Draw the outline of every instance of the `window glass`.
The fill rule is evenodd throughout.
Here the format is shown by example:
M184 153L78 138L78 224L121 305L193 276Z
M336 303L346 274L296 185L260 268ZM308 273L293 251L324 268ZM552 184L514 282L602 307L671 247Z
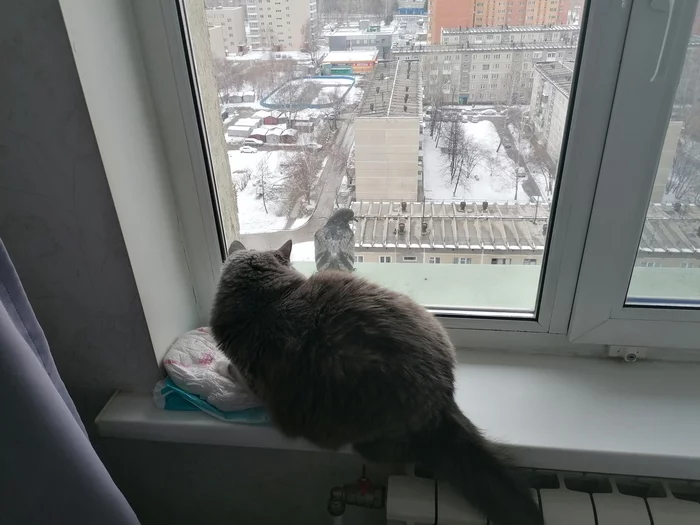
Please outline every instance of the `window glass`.
M212 142L223 138L234 192L216 188L221 210L234 210L240 241L251 249L273 249L292 238L294 265L307 275L316 271L316 250L344 250L360 275L411 295L419 301L441 308L536 312L547 247L571 101L575 62L551 58L576 56L583 2L534 0L531 10L498 8L496 0L483 1L483 16L473 17L474 3L434 0L419 4L388 0L329 0L317 5L307 0L282 0L271 10L265 0L246 0L245 4L204 0L200 10L188 3L186 20L192 46L206 48L210 59L196 61L193 73L202 98L217 102L217 126L204 119L212 157L217 154ZM338 209L351 208L356 219L338 230L352 232L343 242L320 245L315 239ZM226 43L221 37L219 12L228 18ZM265 12L268 24L259 24L256 13Z
M685 60L661 152L653 188L627 298L627 304L634 305L686 306L700 307L700 82L700 10L687 48Z

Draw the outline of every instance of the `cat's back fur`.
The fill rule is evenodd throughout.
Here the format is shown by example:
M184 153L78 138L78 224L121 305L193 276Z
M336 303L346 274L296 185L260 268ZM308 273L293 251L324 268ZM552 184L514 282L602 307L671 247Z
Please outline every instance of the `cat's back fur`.
M325 271L306 278L289 266L290 243L277 251L255 252L236 247L224 265L211 318L212 333L253 392L263 401L277 427L289 437L302 437L330 450L350 443L369 460L425 462L437 470L452 471L456 458L445 460L440 449L458 449L456 454L462 454L465 445L485 456L498 474L495 484L504 484L521 499L522 513L533 512L523 488L511 481L502 465L454 403L454 379L455 351L445 331L435 318L409 298L346 272ZM504 525L511 523L491 501L475 503ZM446 476L457 485L471 482L459 479L459 472ZM523 515L522 524L538 523L531 518ZM464 470L476 468L471 463Z

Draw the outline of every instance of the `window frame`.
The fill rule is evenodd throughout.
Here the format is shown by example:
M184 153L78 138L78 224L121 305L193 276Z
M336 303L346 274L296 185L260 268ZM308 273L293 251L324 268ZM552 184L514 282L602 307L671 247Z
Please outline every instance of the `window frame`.
M700 308L671 308L626 306L628 288L636 263L639 244L677 87L683 67L689 39L698 4L697 0L685 2L676 2L672 12L662 61L658 60L666 32L666 13L658 11L649 3L635 3L632 8L618 82L618 93L615 99L589 230L586 241L569 334L571 342L602 343L619 345L660 346L671 344L676 348L697 349L700 330ZM657 62L661 65L660 74L654 78ZM656 112L647 103L654 99ZM626 202L622 213L620 202Z
M539 310L533 315L474 311L461 316L452 311L432 310L447 329L457 347L562 353L581 355L605 355L606 348L613 340L573 340L569 335L575 296L593 205L611 117L630 14L630 7L589 1L584 14L581 35L590 27L595 28L596 37L583 39L577 51L577 71L574 79L560 171L565 174L557 188L558 199L546 253L540 264L544 267L539 294ZM150 2L107 0L113 8L128 11L136 29L124 29L122 39L139 37L131 44L141 52L134 52L129 67L146 78L130 96L148 99L154 109L152 117L157 124L166 170L170 172L171 193L166 195L177 209L177 222L180 226L181 246L191 278L190 288L200 314L200 322L206 322L225 248L214 216L219 211L211 196L210 175L212 168L205 150L195 100L198 88L190 81L188 49L189 45L180 25L180 4L166 0ZM95 26L90 44L71 38L77 63L80 59L81 46L101 46L102 52L109 50L108 42ZM101 149L118 148L101 140L102 129L95 129ZM87 0L69 8L97 11ZM192 328L192 321L182 320L181 331ZM82 84L86 92L98 89L95 84ZM92 116L94 100L85 94ZM110 188L122 183L118 180L110 179ZM74 1L60 0L63 9ZM161 240L156 234L151 241L156 244ZM140 176L151 176L146 169ZM136 234L125 231L125 238ZM120 217L127 212L117 209Z

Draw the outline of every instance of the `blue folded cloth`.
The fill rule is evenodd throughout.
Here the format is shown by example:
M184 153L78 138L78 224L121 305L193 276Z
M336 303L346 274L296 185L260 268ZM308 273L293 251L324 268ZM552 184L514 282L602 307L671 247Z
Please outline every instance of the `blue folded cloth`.
M184 390L176 385L169 377L158 382L153 391L153 398L156 405L164 410L187 411L200 411L221 420L236 423L260 425L270 425L268 413L261 407L255 407L242 410L225 412L215 407L200 397Z

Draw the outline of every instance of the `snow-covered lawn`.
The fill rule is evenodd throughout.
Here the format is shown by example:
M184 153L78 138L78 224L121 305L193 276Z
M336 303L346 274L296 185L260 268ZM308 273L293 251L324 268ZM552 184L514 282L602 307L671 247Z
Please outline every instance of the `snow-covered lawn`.
M450 184L448 160L439 150L445 139L441 138L440 145L436 146L427 129L424 137L424 186L426 199L438 201L464 201L515 202L515 183L519 184L517 202L529 203L529 198L522 188L523 179L516 178L516 165L507 155L505 148L501 147L500 151L496 151L500 143L499 135L493 123L489 121L482 121L478 123L462 123L466 135L473 138L485 153L485 157L474 170L466 185L460 185L454 193L454 184Z
M241 233L246 234L283 230L288 220L283 214L279 216L276 206L268 201L266 213L262 198L257 198L257 188L255 184L255 175L257 166L261 159L266 158L273 178L270 182L276 181L280 177L279 164L288 153L281 151L260 151L254 154L240 152L236 150L228 152L232 176L235 184L241 173L248 169L253 175L243 190L238 191L238 211Z

